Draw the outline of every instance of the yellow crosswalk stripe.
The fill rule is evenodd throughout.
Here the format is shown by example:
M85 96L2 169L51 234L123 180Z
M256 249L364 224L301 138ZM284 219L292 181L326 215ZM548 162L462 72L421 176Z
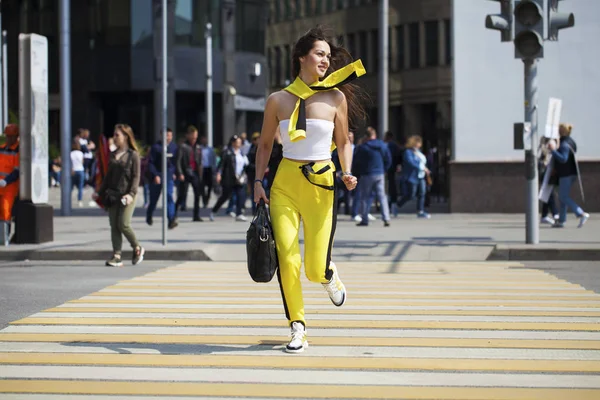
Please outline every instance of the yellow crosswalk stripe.
M0 380L0 392L9 393L81 394L134 395L179 396L226 396L276 398L297 398L299 394L304 398L325 399L329 398L346 399L403 399L426 400L440 399L457 400L471 399L488 400L563 400L567 398L581 400L597 400L600 396L600 389L541 389L519 388L430 387L416 386L395 386L373 385L368 386L314 385L258 384L200 383L158 382L79 381L59 380Z
M545 340L523 339L490 339L468 338L399 338L377 337L322 337L311 335L309 344L319 346L370 346L393 347L449 347L482 348L564 349L579 349L600 350L600 340ZM99 343L136 343L169 344L212 344L235 345L258 345L279 346L287 343L287 339L282 336L205 335L165 334L130 334L40 333L0 333L0 342L76 342Z
M550 311L504 310L499 307L492 310L467 310L463 309L451 310L435 310L419 309L415 310L401 309L379 309L375 308L363 309L353 309L343 308L324 310L305 308L311 314L320 314L343 315L351 314L362 315L443 315L448 316L452 315L461 316L546 316L569 317L600 317L600 311ZM282 315L284 307L278 308L172 308L148 307L134 308L118 307L56 307L46 310L47 312L64 313L157 313L224 314L222 313L240 314L275 314Z
M523 330L554 331L558 330L569 331L600 331L600 323L566 323L528 322L475 322L433 321L382 321L340 320L311 320L311 327L318 328L351 328L412 329L463 329L486 330ZM207 320L199 319L139 318L50 318L30 317L12 322L11 325L131 325L166 326L229 327L243 326L248 327L287 327L287 321L238 319L211 319Z
M472 371L511 371L534 372L577 372L596 373L600 372L600 361L572 360L510 360L502 359L486 360L464 359L433 359L374 357L300 357L278 356L259 357L253 356L202 355L138 354L64 354L59 357L55 354L47 353L0 353L0 364L72 365L99 365L185 367L220 367L234 368L246 367L269 368L304 369L363 370L434 370L453 371L457 370Z

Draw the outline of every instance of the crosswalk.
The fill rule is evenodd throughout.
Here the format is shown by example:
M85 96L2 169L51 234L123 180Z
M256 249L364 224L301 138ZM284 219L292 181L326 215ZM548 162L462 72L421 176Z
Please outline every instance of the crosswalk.
M491 399L600 400L600 295L579 286L517 263L499 262L472 263L410 262L391 266L387 263L336 263L350 295L342 309L333 306L321 285L303 281L310 348L295 356L283 352L289 333L276 281L264 285L251 282L244 263L189 262L166 268L116 284L86 296L18 320L0 332L0 399L24 400L57 399L71 400L223 399Z

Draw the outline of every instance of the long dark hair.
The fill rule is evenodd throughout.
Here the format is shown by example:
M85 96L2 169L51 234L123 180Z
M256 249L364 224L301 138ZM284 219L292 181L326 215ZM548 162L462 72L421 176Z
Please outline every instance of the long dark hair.
M325 76L326 76L350 63L354 61L353 58L347 50L336 42L335 37L332 31L322 25L318 25L311 29L298 39L294 46L292 56L292 73L295 78L300 72L300 58L306 56L312 49L316 41L326 41L330 47L331 53L331 59L330 64ZM353 129L359 121L363 121L367 119L367 115L364 106L364 102L370 101L365 91L357 85L352 83L348 83L338 88L345 94L348 105L348 116L350 129Z

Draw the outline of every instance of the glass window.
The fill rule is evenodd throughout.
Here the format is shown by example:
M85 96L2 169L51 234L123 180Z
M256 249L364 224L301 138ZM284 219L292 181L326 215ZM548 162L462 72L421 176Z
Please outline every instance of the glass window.
M315 10L314 14L317 15L321 15L323 11L323 7L322 0L315 0L315 5L314 10Z
M404 25L399 25L396 30L396 53L397 69L400 70L404 69L405 48L404 41L405 36L404 33Z
M445 29L445 47L446 59L445 61L446 65L451 65L452 61L452 35L451 22L448 18L444 23Z
M369 56L368 51L368 36L366 31L362 31L358 33L358 58L360 58L364 64L367 71L373 70L372 69L368 59Z
M267 4L259 0L238 0L236 3L236 49L243 51L254 52L264 54L266 21L265 15L267 8Z
M281 76L282 72L281 67L281 48L278 46L274 48L275 57L274 68L274 74L275 86L279 86L281 83Z
M279 0L275 0L274 3L274 14L275 12L274 22L280 22L282 18L281 7L281 3Z
M330 12L334 11L334 0L326 0L326 12Z
M304 15L308 17L313 15L314 11L313 6L313 1L311 0L305 0L304 3Z
M347 7L347 3L346 0L337 0L337 8L341 10L346 8Z
M98 0L96 3L90 6L91 22L91 39L95 46L129 46L131 42L130 2L119 0Z
M290 0L286 0L284 1L284 5L283 16L284 20L290 20L292 17L292 11L291 7Z
M302 17L302 1L300 0L295 0L294 5L294 14L296 19L298 19Z
M420 38L419 35L419 23L410 23L409 26L409 64L410 68L419 68L420 64L419 53L420 48L419 43Z
M377 29L371 31L370 35L372 59L371 66L372 64L371 71L373 73L377 73L379 69L379 32Z
M284 53L283 58L284 68L283 79L284 81L289 80L291 81L291 56L290 45L285 45L284 48Z
M153 16L152 3L145 0L131 0L131 43L132 47L141 48L153 48Z
M358 58L356 52L355 39L355 35L352 33L346 34L346 38L345 47L352 56L354 59Z
M439 28L438 21L426 21L425 24L425 33L426 59L425 61L427 66L437 66L439 63Z

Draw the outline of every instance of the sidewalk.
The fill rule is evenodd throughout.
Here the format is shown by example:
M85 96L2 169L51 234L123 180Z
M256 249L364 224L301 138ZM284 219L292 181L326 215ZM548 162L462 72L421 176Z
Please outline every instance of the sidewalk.
M525 226L524 215L508 214L434 214L430 220L417 220L414 214L401 214L398 218L392 219L392 226L385 229L379 217L367 227L356 227L347 215L339 216L332 259L343 261L381 261L394 263L400 261L470 261L493 260L600 260L600 221L594 214L582 229L576 229L577 221L571 214L565 229L554 229L546 225L540 226L540 245L525 245ZM138 199L139 207L135 213L132 225L140 241L147 250L146 259L207 261L246 261L245 234L249 223L235 221L229 216L218 216L214 222L192 222L190 211L180 214L180 226L167 232L168 246L162 246L162 221L160 209L156 211L153 226L146 225L142 199ZM55 205L54 242L37 245L12 245L0 248L0 260L105 260L111 253L109 220L103 210L96 208L73 208L72 217L61 217L56 189L52 189L51 204ZM131 252L124 251L124 259L129 259ZM123 250L129 250L125 240ZM87 192L84 203L90 200Z

